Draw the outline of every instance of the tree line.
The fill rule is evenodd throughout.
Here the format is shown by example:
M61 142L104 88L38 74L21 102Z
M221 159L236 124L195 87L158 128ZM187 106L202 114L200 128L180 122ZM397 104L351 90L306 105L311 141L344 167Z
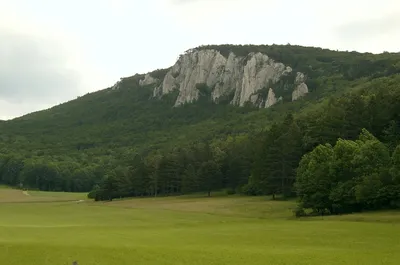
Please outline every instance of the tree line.
M101 200L129 196L152 196L204 192L210 195L211 191L224 189L229 193L241 193L251 195L282 195L286 197L298 196L300 200L300 208L311 208L316 211L345 212L348 206L333 206L332 201L327 201L323 209L305 200L310 197L315 198L315 202L320 201L317 195L311 192L321 192L318 187L304 195L304 186L317 182L322 175L329 188L339 184L339 172L351 179L354 174L349 172L350 158L354 156L357 161L365 160L367 164L372 162L368 156L372 151L361 151L365 148L374 148L378 146L385 155L387 161L375 167L374 171L369 168L362 171L363 164L354 160L352 166L357 174L357 178L361 178L365 172L387 175L391 172L391 180L395 179L393 170L397 147L400 142L400 91L395 78L385 78L374 82L358 91L346 94L339 98L327 100L312 111L296 117L288 113L281 123L275 123L266 131L256 134L211 141L182 148L176 148L163 152L155 152L139 158L130 169L109 177L91 193L91 197ZM328 168L311 168L314 164L319 165L320 161L315 157L319 150L333 145L338 141L340 147L342 143L353 143L354 149L342 163L330 161L329 165L335 164L335 170ZM384 191L392 192L390 206L396 198L393 186L378 186ZM369 139L364 141L358 139L360 133ZM322 154L322 159L331 159L327 154ZM384 185L396 185L395 182L384 182ZM369 208L365 206L359 208L349 208L353 210ZM389 205L382 203L382 208Z
M193 142L162 149L149 149L143 152L134 152L119 156L110 155L108 159L91 158L94 162L90 163L87 157L81 157L81 163L67 157L60 156L35 158L4 151L0 158L0 182L10 185L44 190L65 191L90 191L89 197L99 200L111 200L115 198L143 196L166 196L202 192L209 197L214 191L223 190L230 194L237 193L249 195L267 195L299 198L299 215L306 208L318 213L324 212L337 213L383 207L395 207L398 194L398 167L400 136L400 101L399 76L373 80L361 89L335 98L330 98L299 114L288 113L280 122L273 123L267 130L244 134L232 135Z
M179 195L197 192L205 192L209 197L214 190L226 189L230 193L236 193L240 187L247 183L247 180L250 173L252 152L252 147L249 143L255 140L243 135L242 137L227 137L225 140L215 141L211 143L205 142L198 142L188 146L176 148L163 152L156 150L144 156L137 155L131 167L125 168L118 168L105 177L101 184L96 186L89 194L89 197L98 200L111 200L115 198L141 196L160 196Z
M118 91L108 89L88 95L50 110L26 116L19 119L0 123L0 182L9 185L33 189L57 191L90 192L89 196L98 200L137 196L166 196L202 192L210 197L216 190L249 195L267 195L299 198L299 215L305 209L321 212L336 213L395 205L396 192L395 161L397 147L400 143L400 76L395 74L399 67L398 61L394 55L353 54L300 47L244 47L236 47L238 54L258 50L295 67L313 66L303 70L309 75L309 84L322 92L318 97L312 98L319 91L313 91L307 100L284 104L278 104L267 110L248 107L240 108L228 105L199 102L172 109L173 95L168 95L161 100L150 100L152 88L138 87L139 75L124 79ZM371 148L371 140L377 146L384 146L390 159L383 163L373 177L361 170L360 156L370 154L365 150L364 141ZM305 190L301 184L306 175L310 182L332 181L331 186L325 190L323 207L314 204L309 198L323 196ZM380 202L373 207L360 196L364 178L379 182ZM350 154L360 160L351 160L351 164L339 163L337 151L343 142L354 147ZM349 186L360 193L354 193L353 204L341 201L338 190ZM321 169L310 166L318 162L318 155L321 150L332 155L327 157L326 168ZM391 198L389 203L382 203L383 193ZM368 141L360 140L360 132L370 137ZM226 52L231 51L231 46L219 46ZM156 75L161 78L166 70L159 70ZM337 179L343 170L347 177ZM324 97L334 91L336 95ZM87 106L91 107L91 112L87 112ZM349 165L354 171L348 172ZM364 64L365 59L371 63ZM339 96L344 90L348 92Z

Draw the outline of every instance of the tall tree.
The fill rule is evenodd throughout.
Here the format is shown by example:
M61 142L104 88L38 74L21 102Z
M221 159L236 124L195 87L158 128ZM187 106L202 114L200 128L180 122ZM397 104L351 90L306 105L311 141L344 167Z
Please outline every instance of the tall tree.
M222 185L222 176L221 174L219 165L214 161L213 160L209 160L202 163L198 171L199 179L201 181L202 185L202 189L207 192L208 196L212 196L211 195L212 190L220 189Z
M333 149L331 145L327 144L317 146L313 151L303 156L297 171L297 178L295 186L297 194L301 203L301 206L305 208L311 208L318 212L322 212L326 209L329 209L333 206L329 197L330 196L331 188L334 183L334 176L332 171Z

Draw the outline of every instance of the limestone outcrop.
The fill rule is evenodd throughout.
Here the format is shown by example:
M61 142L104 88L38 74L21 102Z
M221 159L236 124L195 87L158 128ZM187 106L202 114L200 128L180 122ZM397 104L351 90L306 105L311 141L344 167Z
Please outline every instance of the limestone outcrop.
M305 82L306 80L306 78L304 74L298 72L296 76L295 83L296 86L293 92L292 93L292 101L298 100L300 98L304 96L309 93L308 87Z
M224 57L218 50L206 49L204 50L193 50L182 55L180 57L173 67L168 71L163 80L158 80L147 74L144 79L139 82L141 86L161 83L154 88L153 95L156 97L178 90L179 92L175 102L175 106L191 102L198 100L202 96L207 97L213 101L218 102L222 99L228 99L230 104L242 106L249 102L260 107L270 107L278 101L275 94L274 84L277 84L283 77L294 73L291 67L285 65L272 59L268 55L261 53L251 53L246 56L237 56L231 52L228 57ZM308 93L308 88L306 84L306 77L303 73L297 72L295 80L294 89L292 92L292 100L296 100ZM269 89L267 97L265 98L266 89Z
M277 102L277 100L275 94L272 89L273 88L269 88L268 94L265 105L265 108L268 108L276 104Z

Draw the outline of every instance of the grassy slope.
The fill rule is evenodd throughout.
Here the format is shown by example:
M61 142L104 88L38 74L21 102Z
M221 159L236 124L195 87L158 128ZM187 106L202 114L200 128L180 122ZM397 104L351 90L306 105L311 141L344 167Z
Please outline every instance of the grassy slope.
M400 213L365 214L359 215L309 219L307 221L295 220L291 217L289 209L293 206L293 202L273 202L260 198L239 197L197 198L184 198L141 199L118 201L110 203L38 203L0 204L0 242L0 260L6 264L23 264L38 265L69 264L75 259L84 265L133 264L264 264L397 264L400 257L398 236L400 232Z
M0 203L14 203L18 202L23 203L28 202L32 203L33 202L41 202L70 201L74 201L86 199L88 193L79 193L57 192L30 191L25 191L13 189L6 186L0 186Z

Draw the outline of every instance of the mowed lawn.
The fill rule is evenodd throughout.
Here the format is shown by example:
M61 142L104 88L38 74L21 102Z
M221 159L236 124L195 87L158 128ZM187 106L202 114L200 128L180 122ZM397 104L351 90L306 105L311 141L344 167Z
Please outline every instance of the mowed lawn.
M265 198L238 197L198 198L183 197L177 198L135 199L103 203L71 201L33 201L35 196L25 196L26 202L21 200L17 203L4 200L4 196L0 196L0 256L1 264L14 265L67 265L76 259L80 265L168 264L172 265L221 264L239 265L248 264L260 265L331 264L372 264L400 264L400 212L388 212L319 218L295 219L290 215L294 202L273 202ZM49 194L53 199L73 195L67 194L57 196ZM0 189L0 194L7 191Z

